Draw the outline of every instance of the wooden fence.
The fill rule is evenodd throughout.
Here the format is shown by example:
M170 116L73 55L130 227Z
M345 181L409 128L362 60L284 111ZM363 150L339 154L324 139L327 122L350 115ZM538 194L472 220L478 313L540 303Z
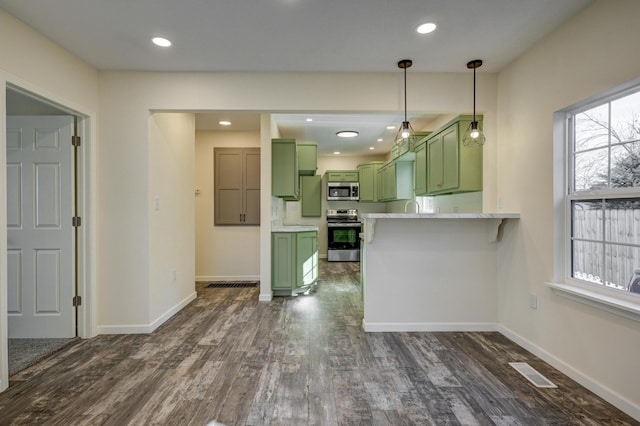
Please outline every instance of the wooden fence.
M640 208L630 208L610 209L605 212L600 209L588 209L574 208L574 215L573 269L574 277L625 290L636 269L640 271ZM583 240L594 240L602 242L581 241ZM627 245L633 243L636 247Z

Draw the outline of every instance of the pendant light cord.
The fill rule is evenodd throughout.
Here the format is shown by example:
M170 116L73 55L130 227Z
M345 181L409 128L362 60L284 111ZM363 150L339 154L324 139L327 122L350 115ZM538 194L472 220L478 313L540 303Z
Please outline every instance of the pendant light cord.
M474 71L473 90L473 120L475 123L476 119L476 68L478 67L474 67L473 73Z
M407 70L405 66L404 71L404 120L406 123L407 119L407 83L406 74Z

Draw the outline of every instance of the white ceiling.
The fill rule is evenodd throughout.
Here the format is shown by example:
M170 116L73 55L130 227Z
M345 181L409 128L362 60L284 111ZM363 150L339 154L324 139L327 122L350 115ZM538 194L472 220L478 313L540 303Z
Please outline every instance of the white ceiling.
M404 58L414 59L413 72L466 72L466 62L481 57L485 65L477 72L497 72L554 29L588 5L592 0L236 0L179 0L0 0L0 8L24 22L100 70L180 71L325 72L398 72L397 61ZM282 136L318 141L322 153L334 151L331 145L337 131L348 127L360 130L359 152L370 154L369 147L380 136L384 136L385 123L400 124L402 115L314 115L311 123L304 121L308 116L289 114L276 117ZM235 130L246 130L259 121L258 114L227 114L227 119L238 124ZM433 34L421 35L416 32L417 25L428 21L435 22L439 27ZM171 39L174 45L166 50L151 44L150 38L158 35ZM218 119L198 116L198 127L214 129Z

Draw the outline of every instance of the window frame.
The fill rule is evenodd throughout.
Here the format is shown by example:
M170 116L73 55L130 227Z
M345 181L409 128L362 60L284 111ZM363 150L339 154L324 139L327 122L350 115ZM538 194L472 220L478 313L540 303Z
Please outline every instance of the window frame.
M546 283L558 295L640 322L640 295L579 279L573 277L572 231L573 223L572 201L591 200L640 198L640 188L611 188L582 191L573 191L575 175L574 136L573 117L579 113L640 91L640 78L621 86L599 94L554 113L553 123L554 193L554 281ZM609 150L612 145L608 142Z

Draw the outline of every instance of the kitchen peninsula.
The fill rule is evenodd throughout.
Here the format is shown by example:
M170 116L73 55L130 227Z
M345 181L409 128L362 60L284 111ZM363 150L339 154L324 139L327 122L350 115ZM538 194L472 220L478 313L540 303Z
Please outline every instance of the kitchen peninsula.
M519 214L503 213L406 214L398 213L372 213L362 215L363 229L361 275L364 306L363 324L365 331L481 331L494 330L498 322L497 261L497 247L505 220L519 219Z

